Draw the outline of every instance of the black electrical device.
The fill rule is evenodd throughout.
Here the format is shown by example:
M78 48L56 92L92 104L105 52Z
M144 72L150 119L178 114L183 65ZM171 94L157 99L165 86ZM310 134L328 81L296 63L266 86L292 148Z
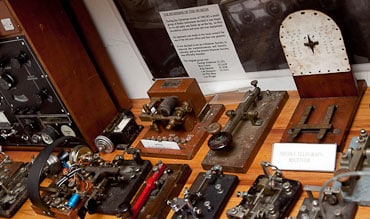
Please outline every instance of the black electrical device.
M56 139L62 136L67 136L82 137L79 132L70 115L45 72L25 38L21 37L14 37L0 40L0 144L7 147L38 147L50 144Z

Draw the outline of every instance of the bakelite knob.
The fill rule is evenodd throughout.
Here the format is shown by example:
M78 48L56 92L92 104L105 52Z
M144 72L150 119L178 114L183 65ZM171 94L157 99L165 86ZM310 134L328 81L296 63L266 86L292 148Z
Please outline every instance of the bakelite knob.
M9 90L10 88L14 87L16 83L14 78L8 73L3 73L0 77L0 86L2 89Z

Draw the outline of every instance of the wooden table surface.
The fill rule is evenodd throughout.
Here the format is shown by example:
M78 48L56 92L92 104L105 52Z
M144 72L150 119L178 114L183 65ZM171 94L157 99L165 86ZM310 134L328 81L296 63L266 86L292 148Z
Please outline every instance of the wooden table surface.
M228 202L222 214L221 218L226 218L226 210L235 206L240 202L241 198L236 197L236 191L247 191L258 175L263 174L260 164L261 161L271 161L272 145L277 142L279 142L293 112L299 101L299 97L296 91L288 91L289 98L276 121L254 160L247 172L242 174L236 174L240 180L239 184L231 198ZM370 94L368 88L362 99L346 141L345 152L352 137L358 136L360 129L366 129L370 130ZM207 139L196 155L192 160L180 160L146 157L142 158L150 160L154 165L159 159L166 163L188 163L192 169L192 173L185 186L190 187L198 172L204 172L200 164L208 151ZM333 176L333 173L317 172L282 171L286 178L300 181L304 185L315 185L320 186ZM34 218L49 218L49 217L38 215L31 208L31 202L28 200L21 208L13 218L29 219ZM31 154L37 156L37 152L4 151L14 160L30 161ZM137 116L140 112L143 103L147 103L148 99L139 99L137 100L132 100L133 104L132 112ZM359 207L356 218L370 218L370 208L366 207ZM307 194L304 191L289 216L296 216L300 206ZM86 218L117 218L112 216L93 214L95 215L87 215ZM122 152L116 151L111 154L102 155L109 160L116 154ZM219 121L222 125L227 122L227 118L224 114ZM234 109L237 104L225 104L226 109ZM137 119L138 124L149 125L141 122ZM138 141L144 132L142 132L136 141ZM340 156L338 152L337 159L337 164Z

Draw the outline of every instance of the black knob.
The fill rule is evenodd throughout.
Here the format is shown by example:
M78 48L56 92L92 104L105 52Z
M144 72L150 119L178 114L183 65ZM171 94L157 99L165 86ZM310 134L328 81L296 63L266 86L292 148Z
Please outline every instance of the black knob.
M49 144L53 143L59 136L59 132L53 127L48 125L41 131L41 137L44 143Z
M9 69L10 66L11 68L10 63L10 59L7 57L0 57L0 71L2 71L6 69Z
M21 65L26 64L29 60L29 56L26 52L22 51L21 51L17 58L19 62Z
M45 100L49 99L50 95L50 93L48 89L46 88L42 88L35 96L37 105L38 104L42 104Z
M6 90L8 90L13 87L15 86L15 80L9 73L5 73L0 76L0 87Z
M28 54L25 52L21 51L19 55L18 56L11 59L10 61L10 65L12 69L20 69L22 65L27 64L30 59L29 58Z
M275 1L271 1L269 2L268 2L266 6L266 10L268 14L274 17L279 17L283 15L283 8L280 2Z
M33 132L38 131L40 130L40 126L37 120L33 119L25 119L23 123L25 130L29 132Z
M239 18L243 24L247 24L249 25L255 22L255 16L252 11L248 10L243 10L242 12L238 14Z
M227 150L231 148L232 146L232 136L230 133L226 132L219 132L219 133L212 135L208 142L208 145L210 149L216 151L223 150Z

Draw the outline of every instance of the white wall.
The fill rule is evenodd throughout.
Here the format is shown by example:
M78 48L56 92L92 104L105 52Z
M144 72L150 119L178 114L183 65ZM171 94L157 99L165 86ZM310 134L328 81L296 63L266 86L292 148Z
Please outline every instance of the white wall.
M119 13L115 7L113 1L109 0L84 0L85 4L89 11L100 34L115 67L119 74L127 94L131 98L140 98L147 97L146 91L149 89L152 83L149 70L134 44L130 35L127 34L128 32L125 25L120 17Z
M130 98L147 98L147 92L153 82L150 72L128 31L126 26L114 4L113 0L84 0L85 3L93 19L116 69L119 74L127 93ZM271 71L248 73L245 80L215 82L199 83L204 94L218 93L224 91L228 91L240 88L250 87L250 81L256 79L259 81L259 87L263 90L297 90L293 79L288 69L284 70ZM357 79L365 79L369 85L370 69L370 64L352 66L353 71Z

